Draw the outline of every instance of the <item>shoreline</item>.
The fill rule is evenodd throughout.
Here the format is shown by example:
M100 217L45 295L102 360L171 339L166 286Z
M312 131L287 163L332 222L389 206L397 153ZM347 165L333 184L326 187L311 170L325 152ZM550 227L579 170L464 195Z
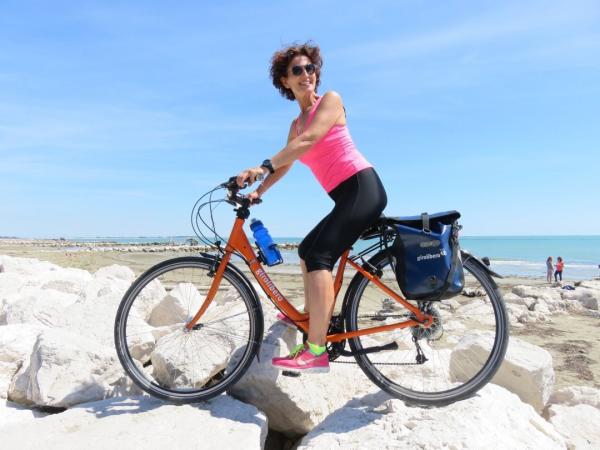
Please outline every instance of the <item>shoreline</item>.
M0 237L0 252L11 256L28 255L35 258L54 260L52 253L59 253L63 252L70 256L76 253L98 254L109 253L120 253L129 254L133 256L137 254L161 254L163 259L179 256L190 256L195 253L206 252L210 253L214 251L214 247L192 243L174 243L154 242L124 243L105 241L75 241L64 239L28 239ZM277 243L278 247L283 252L284 262L280 265L265 268L268 272L293 274L300 273L298 257L295 252L300 245L297 243ZM537 283L540 282L545 283L545 273L540 271L539 275L526 270L522 273L518 270L506 269L508 261L490 259L492 263L491 269L503 276L503 280L522 279ZM571 271L566 271L562 284L576 285L583 281L600 279L600 270L587 276L580 276L573 267L566 266ZM519 267L523 265L542 266L542 263L536 263L524 260L514 260L514 266ZM507 284L504 280L498 284ZM57 257L59 261L64 258ZM35 256L38 252L41 256Z

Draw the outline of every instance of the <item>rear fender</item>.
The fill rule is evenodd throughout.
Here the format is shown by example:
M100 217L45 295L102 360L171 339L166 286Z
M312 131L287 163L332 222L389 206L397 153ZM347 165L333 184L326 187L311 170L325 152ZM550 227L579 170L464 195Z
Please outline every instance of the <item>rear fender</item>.
M490 269L488 265L487 265L480 259L472 255L468 251L461 250L461 259L463 263L470 259L474 263L478 266L483 270L493 277L498 278L504 278L504 277Z

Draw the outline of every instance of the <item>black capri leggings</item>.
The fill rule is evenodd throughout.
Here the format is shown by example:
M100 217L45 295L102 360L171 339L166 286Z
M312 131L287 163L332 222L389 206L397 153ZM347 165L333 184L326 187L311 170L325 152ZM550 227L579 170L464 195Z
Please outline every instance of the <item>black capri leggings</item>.
M298 251L299 255L305 262L308 272L325 269L331 271L334 265L345 250L352 246L361 234L365 230L379 218L387 203L386 193L379 177L373 168L367 168L355 174L344 181L328 194L335 202L334 208L304 239L301 243Z

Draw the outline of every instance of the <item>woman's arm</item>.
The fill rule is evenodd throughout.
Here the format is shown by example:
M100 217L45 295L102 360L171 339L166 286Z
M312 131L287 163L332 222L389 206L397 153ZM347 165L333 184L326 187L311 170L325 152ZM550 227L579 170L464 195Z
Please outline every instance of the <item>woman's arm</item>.
M277 178L266 186L269 187L289 170L289 166L317 143L336 123L344 113L343 105L341 97L336 92L330 91L324 95L318 107L313 120L308 128L302 133L296 137L288 141L287 146L270 159L272 166L275 171L270 177L276 174L278 170L287 167L280 177ZM237 177L237 182L239 186L243 186L246 181L250 184L254 183L259 175L265 175L266 168L260 167L243 170ZM293 135L293 123L288 138Z
M265 180L260 184L256 190L249 195L250 199L261 197L267 190L284 176L289 170L294 163L290 163L290 164L283 166L277 168L273 174L269 174ZM288 135L287 141L288 145L294 138L295 134L295 128L296 120L293 120Z
M275 156L270 159L274 169L291 164L311 148L332 128L344 113L342 99L336 92L330 91L325 94L309 127L302 133L292 140L279 152Z

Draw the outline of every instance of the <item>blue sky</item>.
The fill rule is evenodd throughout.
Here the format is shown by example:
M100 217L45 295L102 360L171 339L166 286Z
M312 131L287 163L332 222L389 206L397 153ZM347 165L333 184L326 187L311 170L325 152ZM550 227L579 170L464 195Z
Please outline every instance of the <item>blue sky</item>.
M461 211L465 235L600 234L599 172L600 168L600 5L599 1L454 1L442 2L372 1L134 2L2 1L0 14L0 234L25 237L190 235L189 214L196 197L226 178L275 154L284 145L290 121L298 114L297 105L280 97L268 78L268 63L273 52L284 44L311 39L321 46L324 57L321 91L337 90L343 97L354 142L377 169L388 191L387 215L407 215L453 209ZM276 236L303 236L332 207L329 199L308 170L298 162L289 174L265 195L265 202L253 211ZM233 217L228 206L216 215L222 230L227 230Z

